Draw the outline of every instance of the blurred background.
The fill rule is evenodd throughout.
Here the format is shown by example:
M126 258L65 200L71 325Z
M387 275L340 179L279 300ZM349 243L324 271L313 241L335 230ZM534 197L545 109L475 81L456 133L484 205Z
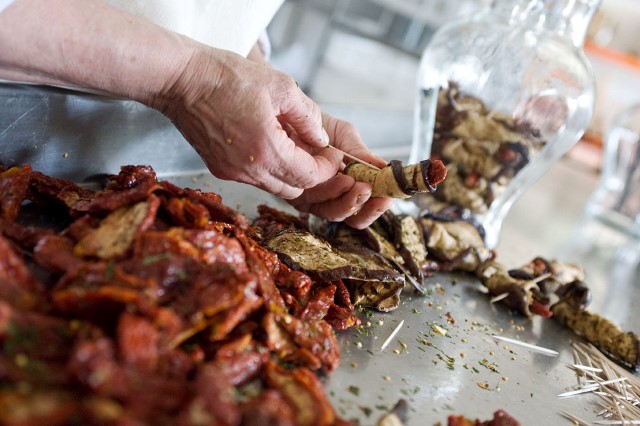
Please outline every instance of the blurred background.
M479 10L488 0L287 0L268 29L273 50L272 65L292 75L312 98L322 105L324 111L355 123L368 144L382 157L404 159L408 157L412 134L415 79L421 52L434 32L442 24ZM602 136L615 115L640 99L640 8L640 0L603 0L592 22L585 48L585 52L594 69L598 91L596 108L591 126L582 141L568 154L582 166L597 170L601 160Z
M354 123L374 152L386 159L408 160L412 136L416 76L421 53L435 31L443 24L468 14L476 13L488 0L287 0L268 29L273 49L272 60L273 66L292 75L306 92L327 112ZM590 26L584 51L594 70L597 92L597 98L592 122L581 141L537 183L514 204L503 225L502 237L497 249L500 258L506 265L517 266L537 255L585 264L590 284L605 291L611 281L622 282L621 277L612 278L613 271L629 270L630 285L640 285L640 267L637 260L624 262L630 268L620 268L616 259L629 257L620 251L629 233L607 230L593 237L591 218L584 213L600 179L603 161L603 138L617 115L640 100L640 0L603 0ZM629 238L634 259L640 255L640 241Z

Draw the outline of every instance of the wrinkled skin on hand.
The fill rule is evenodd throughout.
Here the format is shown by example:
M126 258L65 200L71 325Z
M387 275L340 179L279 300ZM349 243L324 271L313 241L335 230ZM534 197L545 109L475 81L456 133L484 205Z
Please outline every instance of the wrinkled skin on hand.
M292 78L272 69L263 59L257 46L247 59L228 51L212 48L97 0L25 0L13 3L0 14L0 78L16 81L86 88L108 95L135 100L159 110L171 120L200 155L212 173L219 178L247 183L289 200L298 207L332 220L343 220L356 227L364 227L387 208L391 201L368 201L368 188L336 173L342 169L342 154L325 148L328 143L382 166L382 162L373 158L350 125L326 117L324 123L318 106L303 93ZM33 27L47 30L34 32Z
M354 228L361 229L366 228L391 206L394 200L387 198L371 197L372 188L369 184L362 182L357 182L350 176L338 173L330 179L310 189L306 189L300 197L289 202L300 211L309 212L332 221L343 221ZM329 136L332 145L361 159L382 168L387 165L385 161L371 153L362 140L356 128L351 124L323 113L323 124ZM330 149L324 149L328 151L335 152ZM345 166L341 164L341 169Z
M304 189L313 187L333 176L338 169L339 157L322 149L329 142L323 132L320 109L300 89L292 78L267 66L255 63L231 52L204 47L196 51L175 81L153 105L169 117L201 156L212 173L221 179L238 181L256 186L285 199L297 198ZM294 142L283 129L284 124L294 129L298 137Z
M362 141L356 129L348 123L321 114L319 107L303 93L292 78L265 65L253 62L230 52L203 47L191 56L190 60L173 84L154 102L154 106L168 116L202 157L210 171L218 178L246 183L288 200L299 210L312 213L329 220L345 222L357 228L366 227L389 207L393 201L379 198L370 200L371 187L338 172L344 167L341 153L325 148L328 143L382 167L387 163L371 154Z

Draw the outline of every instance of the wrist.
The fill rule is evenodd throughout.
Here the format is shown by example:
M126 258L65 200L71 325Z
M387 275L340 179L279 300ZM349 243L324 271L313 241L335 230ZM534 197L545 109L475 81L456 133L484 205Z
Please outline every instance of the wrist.
M174 118L183 109L193 107L202 97L199 91L206 87L208 92L207 98L210 98L220 84L222 70L224 66L222 55L226 52L193 42L181 47L179 54L168 64L163 68L163 72L153 84L149 85L147 92L138 100L153 108L158 110L170 118Z
M177 34L171 34L176 37L164 45L161 55L151 55L145 58L147 63L141 65L146 71L135 73L145 78L138 81L132 81L129 97L155 109L162 109L168 101L181 101L183 94L184 88L189 77L187 74L201 55L202 46L192 40L183 37Z

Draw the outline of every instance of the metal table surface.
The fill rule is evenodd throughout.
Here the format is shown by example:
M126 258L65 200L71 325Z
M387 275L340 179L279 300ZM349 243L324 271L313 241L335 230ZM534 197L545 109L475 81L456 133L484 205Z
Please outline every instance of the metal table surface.
M576 384L575 374L565 366L572 361L569 342L580 339L553 321L537 318L530 320L511 313L502 305L490 305L487 295L477 293L477 280L464 275L436 274L427 281L432 293L426 298L403 294L401 307L388 314L361 312L364 327L338 334L342 350L341 366L324 379L330 398L341 415L347 419L357 419L363 425L373 425L382 413L403 397L411 406L409 425L446 424L446 416L454 413L487 420L496 409L503 408L526 425L556 425L571 424L557 414L562 408L588 421L596 420L594 398L589 395L562 400L555 395ZM263 203L290 210L286 203L250 186L216 180L206 171L202 162L167 119L156 112L134 102L108 99L55 89L0 84L0 162L6 165L29 163L44 173L81 182L95 174L117 172L123 164L151 164L160 176L182 186L196 187L221 194L226 204L252 217L256 205ZM537 255L549 257L566 253L564 242L582 234L580 218L584 203L597 183L597 177L589 176L562 162L517 202L505 223L497 257L510 267L521 265ZM640 318L635 308L640 302L637 244L625 242L612 251L611 247L582 253L588 283L595 293L592 309L622 324L625 330L640 331ZM378 112L375 120L367 120L368 110L350 117L376 152L388 152L383 142L393 140L398 149L398 135L410 139L410 115ZM557 350L561 354L554 358L531 352L523 348L493 341L491 334L499 334ZM405 324L383 352L381 345L402 319ZM437 333L435 326L448 330L445 336Z
M429 297L404 297L401 308L390 314L373 314L369 320L371 333L352 332L341 336L343 355L341 369L329 379L329 389L338 408L347 418L356 417L368 425L399 398L406 398L411 408L409 425L430 425L440 421L445 424L448 414L463 414L472 418L490 419L495 410L504 409L525 425L549 425L566 423L558 414L562 408L585 418L589 417L586 406L575 400L561 400L555 396L575 383L575 374L565 365L572 360L569 341L575 336L553 322L539 318L530 321L518 315L512 315L502 306L488 304L488 297L477 292L477 282L467 277L438 274L429 280L434 291ZM492 335L511 337L557 350L561 356L551 357L493 339ZM381 344L403 318L405 323L386 349L381 352ZM438 334L436 326L446 329L446 335ZM352 386L359 387L359 395L354 395Z
M504 409L524 425L570 425L569 421L560 416L559 411L565 410L587 421L597 421L596 397L588 395L559 399L557 395L577 384L575 373L566 365L573 362L571 342L582 340L572 332L552 320L539 317L529 319L511 311L501 303L491 304L488 296L478 291L479 281L470 275L439 273L427 279L428 297L414 296L410 290L403 292L399 309L388 313L363 310L359 313L363 327L338 333L342 353L340 367L324 379L331 400L341 416L364 425L372 425L401 398L409 401L410 411L408 426L445 424L449 414L463 414L473 418L489 419L496 410ZM177 185L197 187L221 194L225 203L240 210L249 217L255 215L255 206L262 203L285 210L294 211L285 202L247 185L219 181L206 173L169 177ZM629 330L640 331L640 317L633 308L639 304L637 262L631 280L617 282L615 294L596 286L592 310L619 321ZM558 351L560 356L550 357L515 345L493 340L492 335L504 336ZM403 325L385 349L381 346L403 319ZM506 232L502 244L508 248L511 242ZM532 253L520 263L531 259L537 253ZM444 336L437 327L447 331Z

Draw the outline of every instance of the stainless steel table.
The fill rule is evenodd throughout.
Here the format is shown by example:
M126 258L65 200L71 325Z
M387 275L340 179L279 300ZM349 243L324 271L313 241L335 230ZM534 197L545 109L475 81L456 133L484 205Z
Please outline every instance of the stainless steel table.
M445 424L448 414L464 414L473 418L490 419L494 411L502 408L526 425L567 425L572 424L558 414L563 409L587 421L597 420L596 397L588 395L562 399L556 396L577 384L575 373L566 366L572 362L571 342L582 340L572 332L552 320L539 317L527 319L499 304L491 305L488 296L478 292L479 281L463 274L436 274L428 279L429 297L420 297L406 292L398 309L390 313L360 311L363 327L338 334L342 350L341 366L326 378L327 389L334 405L344 418L357 420L362 425L372 425L401 398L407 399L411 408L408 425L434 425L439 421ZM636 262L628 280L612 283L586 279L595 292L591 309L617 321L627 330L640 331L640 318L633 307L640 305L639 276ZM287 204L258 190L236 183L220 182L206 174L172 178L179 185L200 187L220 193L227 204L238 208L250 217L255 214L254 205L264 203L287 210ZM510 238L510 229L528 220L517 221L522 212L517 207L505 226L497 257L512 267L524 264L538 254L544 255L562 241L542 241L534 235L544 236L546 232L534 229ZM560 353L558 357L549 357L518 346L494 340L491 335L501 335L555 350ZM519 202L526 203L528 198L536 198L539 191L553 195L544 179ZM586 265L588 279L591 272L600 272L596 277L615 274L615 270L601 271L602 263ZM381 346L403 319L403 325L383 352ZM572 173L562 165L551 172L551 177ZM553 216L543 212L547 222L553 222ZM571 235L573 229L566 229L562 234ZM516 246L514 253L506 251Z
M577 382L565 363L571 362L570 342L579 338L550 320L529 319L510 313L503 305L491 306L486 295L477 293L477 280L461 275L437 274L427 281L432 293L426 298L405 294L399 309L389 314L362 312L363 328L339 334L343 354L340 368L325 379L329 395L341 415L365 425L372 424L401 397L411 403L410 425L429 425L445 421L448 414L457 413L485 419L501 407L527 425L571 424L557 414L563 408L589 421L596 419L593 396L559 399L556 395ZM81 182L95 174L116 172L124 164L151 164L161 176L177 184L220 193L226 203L252 217L259 202L290 210L288 204L250 186L214 179L182 137L162 115L134 102L108 99L54 89L0 85L0 161L6 165L29 163L44 173ZM537 255L549 257L570 253L566 245L573 237L580 248L582 209L598 178L563 160L515 204L504 225L497 257L510 267L522 265ZM623 239L614 247L596 246L580 256L586 261L587 282L594 291L592 309L622 324L626 330L640 331L640 318L634 309L640 302L637 246ZM376 152L388 158L408 155L411 119L408 113L388 113L327 106L323 109L353 120ZM493 333L556 349L561 356L553 358L492 340ZM384 352L380 346L402 319L404 324Z

